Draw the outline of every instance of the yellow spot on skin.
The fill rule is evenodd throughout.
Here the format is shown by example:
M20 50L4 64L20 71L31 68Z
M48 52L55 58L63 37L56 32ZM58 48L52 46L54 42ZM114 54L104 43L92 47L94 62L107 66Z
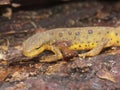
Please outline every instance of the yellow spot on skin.
M69 49L74 50L88 50L92 48L96 47L97 43L88 43L90 44L86 43L81 43L83 44L74 44L69 47ZM81 46L81 47L80 48L80 46ZM89 46L89 47L88 48L88 46Z

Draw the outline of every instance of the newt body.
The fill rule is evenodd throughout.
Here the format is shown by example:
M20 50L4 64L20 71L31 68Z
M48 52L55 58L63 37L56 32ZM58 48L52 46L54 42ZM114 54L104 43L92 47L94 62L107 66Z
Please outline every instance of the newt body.
M70 46L69 44L68 49L73 50L90 50L89 52L81 54L79 54L80 57L93 56L94 56L100 53L102 49L107 47L114 46L120 46L120 27L81 27L79 28L59 28L46 31L47 32L38 33L32 36L26 40L23 44L23 54L28 57L34 57L41 53L45 50L49 50L53 52L55 55L50 56L42 58L44 59L40 61L43 62L50 62L58 60L63 58L62 54L59 48L52 44L58 41L70 41Z

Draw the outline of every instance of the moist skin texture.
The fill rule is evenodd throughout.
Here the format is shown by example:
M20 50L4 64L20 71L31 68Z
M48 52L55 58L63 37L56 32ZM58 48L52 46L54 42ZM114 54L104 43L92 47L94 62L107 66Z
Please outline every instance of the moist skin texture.
M100 53L100 51L104 48L112 46L120 46L120 27L79 27L77 28L59 28L53 29L40 33L38 33L30 37L24 42L23 43L23 54L28 57L34 57L41 53L45 50L49 50L53 52L56 55L49 56L50 59L52 56L52 59L54 58L54 60L51 60L48 61L49 62L55 61L55 59L61 59L63 58L59 48L52 44L58 41L68 41L72 43L68 46L68 49L73 50L91 50L88 52L83 54L79 54L80 57L93 56L94 56ZM46 62L48 62L45 60L41 60L41 61ZM44 57L44 59L48 59L48 57Z

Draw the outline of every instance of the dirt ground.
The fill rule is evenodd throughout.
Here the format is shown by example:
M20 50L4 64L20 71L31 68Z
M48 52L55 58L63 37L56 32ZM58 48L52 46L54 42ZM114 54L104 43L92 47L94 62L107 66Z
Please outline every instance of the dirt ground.
M76 27L99 26L113 26L115 27L120 26L120 1L96 0L91 1L89 0L72 0L70 1L64 0L60 1L54 2L49 3L41 2L39 4L29 5L21 3L19 7L15 7L11 5L13 2L6 5L1 5L2 11L3 11L8 7L12 9L12 14L7 16L3 14L5 13L1 11L0 22L0 70L0 90L119 90L120 88L120 47L111 47L106 49L100 54L94 57L80 58L76 56L55 62L51 63L40 63L39 61L40 57L32 58L27 58L22 55L22 42L32 35L36 33L40 33L49 29L57 28L62 27ZM41 55L46 55L51 52L45 52ZM5 12L8 13L10 12Z

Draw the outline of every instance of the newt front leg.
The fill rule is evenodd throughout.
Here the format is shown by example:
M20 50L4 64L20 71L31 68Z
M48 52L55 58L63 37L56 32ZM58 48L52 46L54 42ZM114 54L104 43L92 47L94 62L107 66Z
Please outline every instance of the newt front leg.
M51 55L42 57L42 61L41 59L40 62L54 62L58 60L63 58L63 56L60 50L60 49L53 45L48 45L50 44L42 46L44 47L44 50L49 50L53 52L54 54L55 55Z

